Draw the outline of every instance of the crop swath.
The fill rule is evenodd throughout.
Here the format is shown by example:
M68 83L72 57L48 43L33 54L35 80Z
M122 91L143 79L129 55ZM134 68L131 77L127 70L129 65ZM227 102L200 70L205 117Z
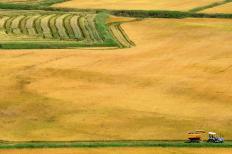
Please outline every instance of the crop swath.
M25 25L25 29L27 29L28 33L28 34L33 36L37 34L35 24L36 19L40 17L40 15L35 15L37 16L32 16L28 18Z
M84 35L80 28L80 25L79 20L80 16L74 15L70 20L70 25L74 33L75 38L81 40L84 38Z
M115 39L116 41L117 39L118 45L122 48L129 48L133 46L135 46L134 42L131 41L125 32L122 28L120 24L116 23L112 23L111 25L110 23L110 29L111 33Z
M67 34L66 29L64 25L64 21L65 17L69 16L69 14L64 14L64 15L57 17L56 22L56 27L58 31L59 35L61 39L69 39L68 32Z
M10 18L6 16L2 17L0 19L0 30L4 30L5 28L6 21Z

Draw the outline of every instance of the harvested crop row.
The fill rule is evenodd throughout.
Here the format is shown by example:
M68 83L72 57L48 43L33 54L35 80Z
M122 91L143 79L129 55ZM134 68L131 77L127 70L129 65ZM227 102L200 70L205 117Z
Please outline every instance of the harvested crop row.
M64 14L61 16L57 17L56 22L56 24L55 24L58 31L59 35L61 39L69 39L69 37L67 33L64 25L64 21L65 17L69 16L69 14Z
M81 30L80 26L81 26L79 22L80 18L81 17L76 15L74 16L70 19L70 24L75 36L75 38L79 39L79 40L83 39L84 35Z
M99 34L98 33L98 32L95 25L95 19L96 15L88 15L86 16L88 23L88 24L91 29L91 31L93 35L96 40L96 41L100 42L104 42L103 41Z
M88 16L85 16L84 21L84 25L86 29L89 34L90 38L91 38L92 42L98 42L97 38L95 37L92 29L88 20Z
M82 15L79 19L79 22L81 30L83 33L84 37L87 41L88 42L92 42L93 41L93 37L90 35L89 30L86 25L86 23L89 23L85 20L87 19L83 16Z
M8 19L7 18L5 25L5 31L7 34L12 33L12 27L11 29L12 21L17 17L12 17Z
M53 16L50 20L50 26L53 38L58 39L60 38L57 27L56 26L56 20L57 16Z
M35 16L33 16L29 18L26 22L26 25L25 26L27 30L29 35L33 35L32 36L37 34L35 28L36 27L35 24L36 19L37 19L41 16L39 15Z
M48 15L42 18L41 21L41 25L43 32L43 36L46 38L53 38L49 23L50 19L54 16L56 15L54 14L50 15Z
M21 34L20 23L20 21L26 16L17 16L12 22L11 27L9 28L11 28L13 33L15 34L19 34L17 35Z
M1 17L0 20L0 30L4 30L6 28L4 28L7 20L10 18L6 16L3 17Z
M129 39L127 35L123 32L120 26L120 24L111 24L110 26L110 30L113 36L118 42L119 45L122 49L123 47L130 48L132 46L134 46L134 42L133 44L131 40L130 42Z
M20 28L22 33L26 35L28 34L27 27L26 29L26 24L27 20L31 17L28 16L26 17L24 17L20 22L19 28Z
M70 39L79 39L77 38L76 38L73 30L71 26L71 19L73 16L74 15L70 15L64 18L64 26L68 35Z

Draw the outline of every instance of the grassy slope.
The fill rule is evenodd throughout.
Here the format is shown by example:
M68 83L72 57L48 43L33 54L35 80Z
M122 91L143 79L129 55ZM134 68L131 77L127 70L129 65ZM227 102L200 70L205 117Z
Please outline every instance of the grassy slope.
M231 97L231 56L230 48L232 32L230 20L216 19L147 19L147 20L128 23L123 26L131 38L136 44L136 48L116 50L98 49L99 50L85 49L51 50L20 50L7 51L3 50L0 54L0 125L0 139L5 140L86 140L109 139L185 139L185 132L192 129L203 129L220 132L228 139L232 139L230 128L232 114L231 111L232 107L230 103Z

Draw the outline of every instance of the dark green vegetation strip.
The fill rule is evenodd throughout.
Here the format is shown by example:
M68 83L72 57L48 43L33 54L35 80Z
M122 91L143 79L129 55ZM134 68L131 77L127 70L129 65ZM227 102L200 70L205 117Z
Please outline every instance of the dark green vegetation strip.
M0 8L3 9L12 9L21 10L19 9L24 10L30 10L45 9L54 4L64 2L69 0L41 0L43 1L39 1L34 3L27 2L23 3L12 3L0 2Z
M0 149L13 149L34 148L86 148L115 147L198 147L227 148L232 148L232 141L228 141L224 143L217 144L213 143L205 143L207 142L199 143L184 143L184 141L73 141L71 142L4 142L0 143Z
M108 44L98 43L90 44L86 44L82 42L70 41L38 41L22 41L16 42L18 41L13 41L11 42L0 42L0 49L60 49L67 48L90 47L113 47Z
M189 11L192 12L197 12L205 10L211 8L226 4L227 3L228 3L232 2L232 0L223 0L225 1L216 2L203 6L194 8Z
M111 11L111 14L118 16L130 17L143 18L190 18L188 17L195 18L232 18L232 14L224 14L220 13L216 14L196 13L190 12L172 11L155 11L157 10L152 11L136 10L117 10L115 11Z

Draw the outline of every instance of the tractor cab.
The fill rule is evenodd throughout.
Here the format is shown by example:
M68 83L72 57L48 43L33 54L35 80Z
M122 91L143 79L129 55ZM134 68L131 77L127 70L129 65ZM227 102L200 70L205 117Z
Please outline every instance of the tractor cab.
M224 138L220 136L219 136L214 132L209 132L208 135L208 141L206 142L213 143L223 143L224 142Z

